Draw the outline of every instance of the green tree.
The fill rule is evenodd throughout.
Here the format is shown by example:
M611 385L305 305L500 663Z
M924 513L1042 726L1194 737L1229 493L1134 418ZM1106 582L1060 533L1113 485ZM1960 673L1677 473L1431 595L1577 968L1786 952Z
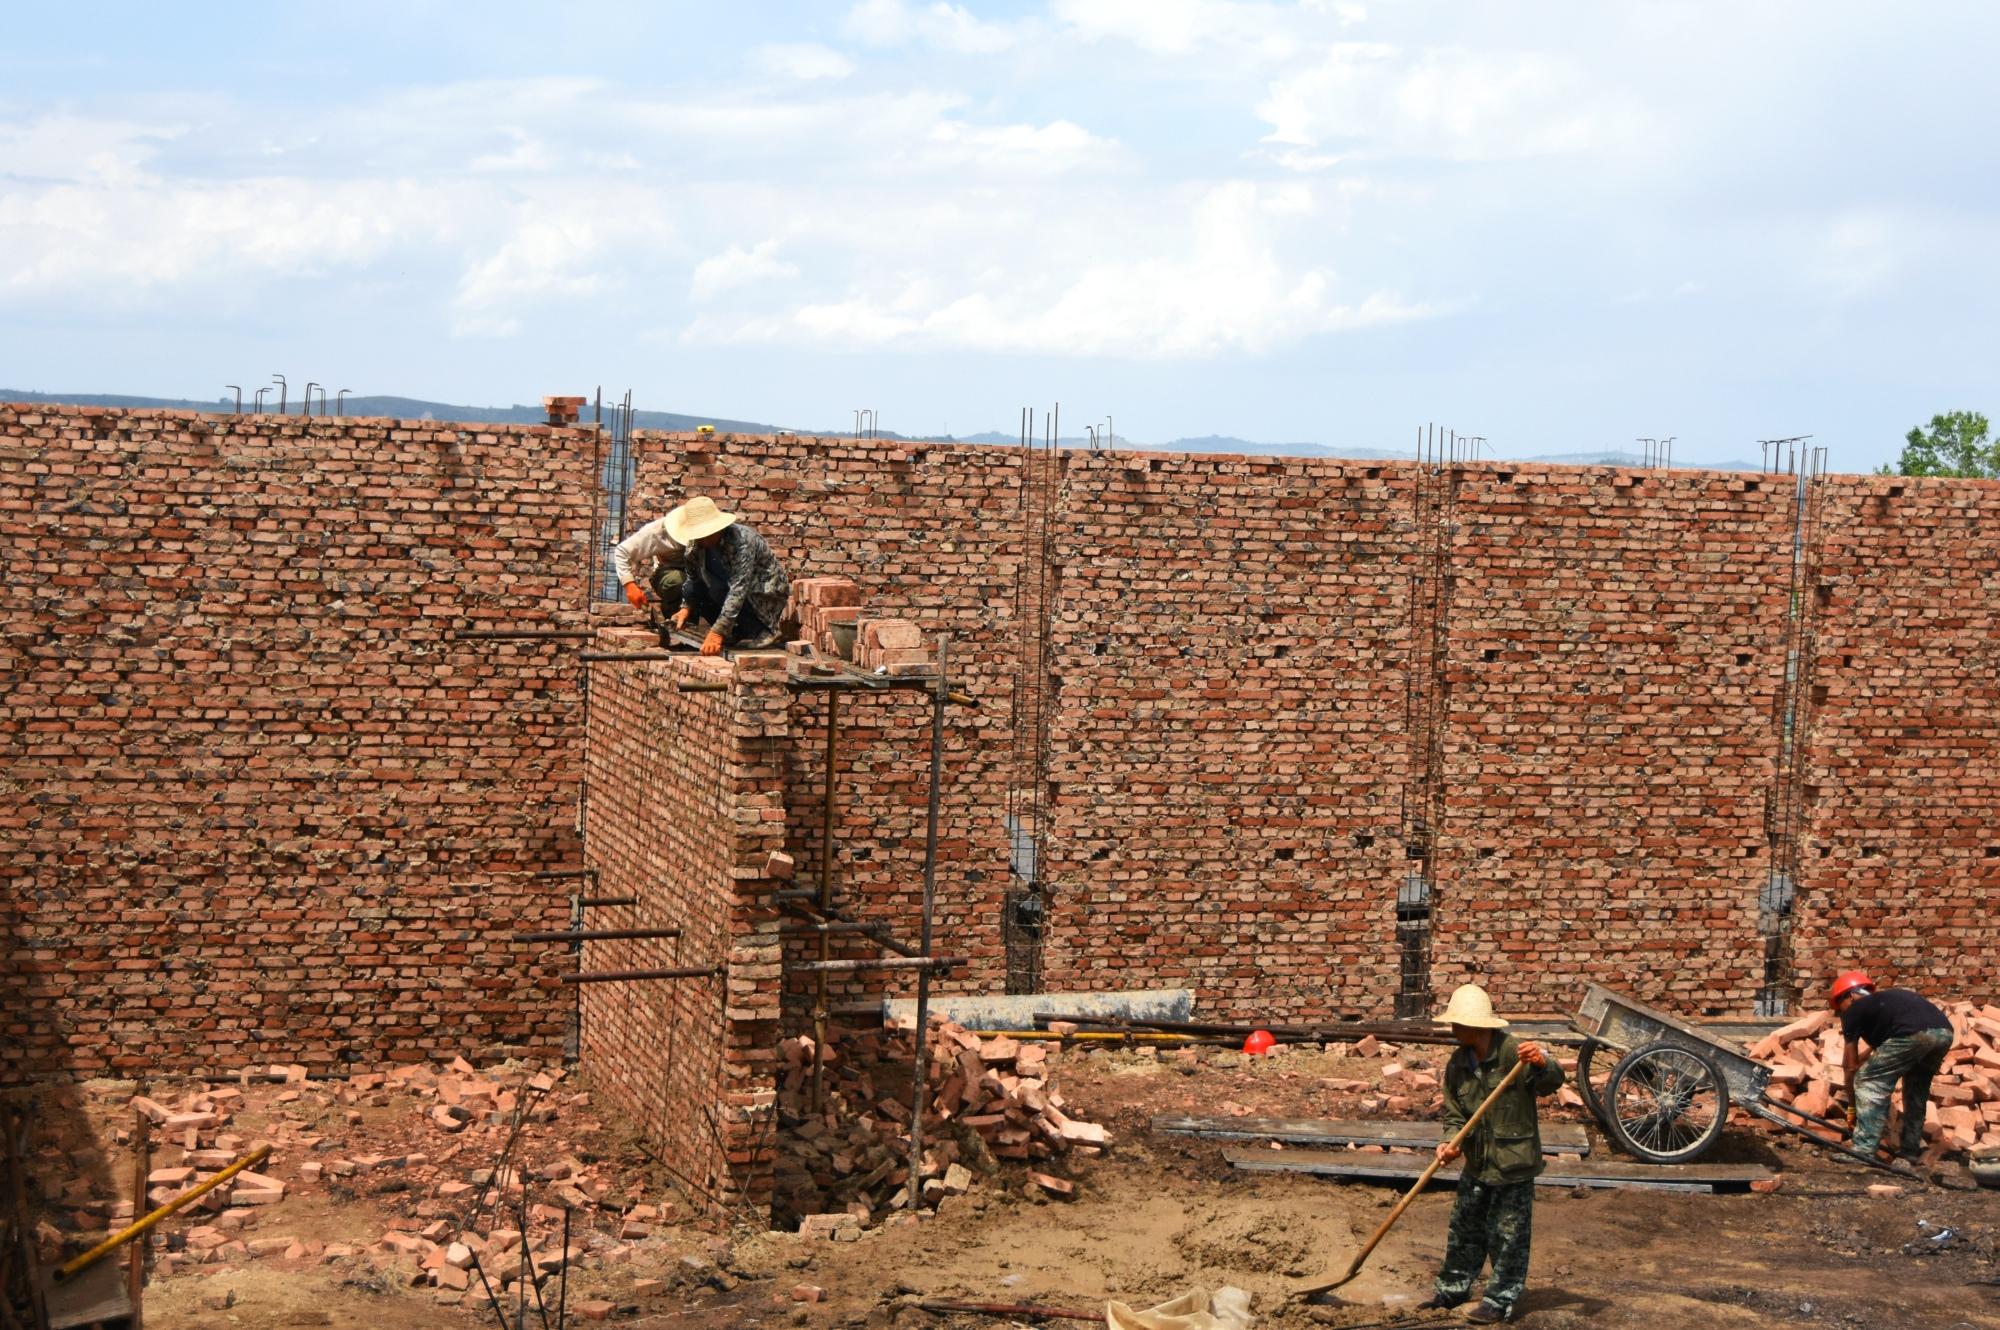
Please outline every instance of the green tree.
M2000 441L1989 440L1989 420L1984 414L1968 411L1957 411L1933 416L1927 428L1912 428L1906 436L1905 447L1895 467L1881 467L1878 474L1987 478L2000 478Z

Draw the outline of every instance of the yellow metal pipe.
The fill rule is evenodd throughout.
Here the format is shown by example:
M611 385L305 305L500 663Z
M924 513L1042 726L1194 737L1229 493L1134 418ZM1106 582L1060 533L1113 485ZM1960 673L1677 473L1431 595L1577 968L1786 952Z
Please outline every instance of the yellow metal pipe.
M272 1146L266 1145L233 1163L194 1189L167 1202L90 1250L56 1269L53 1280L59 1283L66 1281L125 1243L144 1234L159 1222L252 1165L260 1163L269 1156Z

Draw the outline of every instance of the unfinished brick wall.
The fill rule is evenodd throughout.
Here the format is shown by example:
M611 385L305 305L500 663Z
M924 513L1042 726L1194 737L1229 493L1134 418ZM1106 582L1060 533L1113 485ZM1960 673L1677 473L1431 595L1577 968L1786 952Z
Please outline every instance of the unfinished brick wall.
M938 886L937 933L974 962L945 986L998 992L1006 977L999 921L1007 879L1004 809L1009 750L1008 707L1018 635L1013 624L1013 591L1018 558L1018 458L1009 449L814 438L641 434L638 449L643 517L696 493L709 495L753 524L784 560L791 577L849 576L866 590L870 612L915 620L928 635L950 634L951 674L983 702L977 711L954 709L947 730ZM834 885L866 917L882 920L913 941L919 913L928 779L930 710L920 694L843 695L840 706ZM786 801L800 885L817 886L821 862L826 696L804 692L793 698ZM832 994L851 999L885 990L879 979L834 981ZM873 947L841 937L829 949L836 959L878 954ZM797 941L793 954L818 956L818 944ZM887 991L908 992L915 982L898 977Z
M11 557L0 587L0 815L8 845L0 923L0 1076L181 1071L285 1060L321 1069L497 1048L559 1051L565 1021L549 966L504 942L509 929L563 924L562 888L527 874L572 862L581 724L573 668L549 647L451 642L451 628L545 622L580 610L589 509L588 436L560 429L0 406L0 523Z
M1462 468L1446 512L1452 529L1442 830L1432 957L1434 991L1477 979L1507 1008L1547 1011L1573 1010L1585 981L1596 981L1679 1011L1748 1012L1762 979L1756 903L1770 870L1766 810L1776 773L1776 711L1785 668L1784 632L1793 514L1791 478L1712 473L1483 465Z
M1070 458L1059 535L1053 666L1057 689L1051 771L1056 813L1049 850L1053 900L1044 978L1049 988L1193 987L1204 1010L1275 1019L1333 1010L1382 1015L1395 990L1394 901L1398 867L1411 536L1409 474L1381 464L1246 458L1096 454Z
M1806 748L1803 871L1793 933L1795 964L1807 1006L1822 1000L1833 974L1850 967L1946 996L1991 1000L2000 993L2000 667L2000 482L1841 476L1823 481L1820 574L1811 590L1818 627Z
M697 1199L720 1204L768 1204L772 1178L780 964L771 856L785 845L784 758L788 745L788 695L781 656L604 663L593 665L587 768L586 859L596 873L592 894L638 902L588 911L590 929L679 928L678 939L606 939L583 944L582 971L720 968L714 977L623 980L582 985L581 1060L594 1088L646 1134L659 1157ZM618 629L599 638L602 649L623 650L657 645L652 633ZM683 691L682 684L721 686L720 691Z

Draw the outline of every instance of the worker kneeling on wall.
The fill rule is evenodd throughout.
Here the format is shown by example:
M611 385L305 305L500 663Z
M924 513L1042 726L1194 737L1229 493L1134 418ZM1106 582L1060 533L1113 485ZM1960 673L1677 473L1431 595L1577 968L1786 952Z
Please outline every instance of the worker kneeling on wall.
M1534 1180L1544 1167L1536 1098L1553 1093L1564 1081L1563 1073L1540 1046L1506 1033L1508 1022L1496 1016L1486 991L1469 983L1456 989L1440 1020L1449 1024L1460 1046L1447 1062L1444 1078L1443 1142L1437 1147L1440 1160L1448 1164L1464 1156L1450 1223L1444 1263L1425 1307L1448 1308L1464 1303L1488 1258L1492 1265L1481 1303L1466 1318L1478 1324L1509 1321L1524 1290L1529 1262ZM1499 1096L1457 1151L1448 1143L1519 1061L1530 1069Z
M759 534L735 514L721 511L711 498L697 497L685 502L665 515L667 535L685 550L680 608L671 616L674 627L683 627L692 619L711 625L701 647L703 655L718 655L724 647L755 648L772 646L782 638L782 621L790 594L789 579L774 553Z

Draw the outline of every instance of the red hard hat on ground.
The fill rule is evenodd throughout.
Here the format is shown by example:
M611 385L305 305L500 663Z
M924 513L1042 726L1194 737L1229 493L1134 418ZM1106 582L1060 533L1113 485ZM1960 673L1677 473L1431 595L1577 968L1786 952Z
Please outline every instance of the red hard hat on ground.
M1246 1038L1243 1045L1243 1053L1250 1055L1260 1055L1268 1053L1277 1043L1274 1037L1268 1030L1258 1029L1251 1032Z
M1834 981L1831 988L1829 998L1830 1003L1837 1004L1846 995L1856 989L1863 988L1872 988L1873 984L1865 972L1856 970L1841 973Z

